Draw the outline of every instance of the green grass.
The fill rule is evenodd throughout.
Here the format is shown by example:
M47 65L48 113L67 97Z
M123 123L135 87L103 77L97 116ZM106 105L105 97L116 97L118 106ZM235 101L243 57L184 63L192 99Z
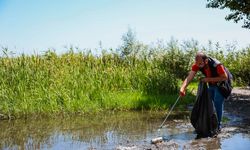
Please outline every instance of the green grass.
M122 110L144 110L142 109L149 110L165 110L167 109L174 104L178 96L178 94L174 94L156 95L146 95L142 93L138 92L130 92L132 93L127 92L124 92L120 93L113 93L108 95L110 96L105 103L107 108L110 108ZM181 98L181 100L177 104L177 108L182 108L194 100L194 96L189 93L186 97Z
M165 44L161 42L155 46L146 45L135 40L133 37L124 38L122 46L115 50L110 49L109 51L103 49L101 55L96 56L89 50L85 50L75 53L71 46L69 52L59 55L52 51L47 51L42 55L27 55L15 56L9 55L8 48L3 48L3 52L0 58L0 117L9 117L13 116L17 117L39 115L47 115L51 116L59 114L92 113L113 110L122 110L126 111L133 110L166 110L173 104L178 96L179 91L182 81L187 75L194 60L194 56L199 49L203 49L206 54L221 61L231 72L234 76L234 85L241 86L248 84L250 80L249 61L250 63L250 49L249 47L236 51L231 51L201 47L197 45L196 41L191 41L180 44L177 41L173 40ZM190 93L177 104L177 109L185 109L185 105L193 102L195 97ZM196 78L189 86L187 90L189 92L196 93L198 83Z
M62 55L58 55L53 52L49 51L43 55L39 55L12 57L5 56L0 58L0 63L2 67L0 67L0 114L7 116L15 116L17 117L41 114L50 115L65 113L92 113L110 110L139 110L143 109L152 110L162 110L168 108L174 101L177 97L179 88L177 83L178 79L170 72L170 68L163 67L161 59L157 60L149 60L145 58L128 57L125 59L115 54L105 54L100 57L93 56L91 53L76 53L70 52Z

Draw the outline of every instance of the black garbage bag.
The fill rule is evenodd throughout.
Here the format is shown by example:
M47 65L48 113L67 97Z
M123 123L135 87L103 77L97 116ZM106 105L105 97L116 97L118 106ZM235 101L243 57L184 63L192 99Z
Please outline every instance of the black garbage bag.
M218 122L216 113L215 108L213 102L209 97L208 88L206 83L202 82L200 82L198 87L197 98L196 96L196 101L192 110L191 115L191 123L195 129L198 138L201 137L212 137L218 134Z

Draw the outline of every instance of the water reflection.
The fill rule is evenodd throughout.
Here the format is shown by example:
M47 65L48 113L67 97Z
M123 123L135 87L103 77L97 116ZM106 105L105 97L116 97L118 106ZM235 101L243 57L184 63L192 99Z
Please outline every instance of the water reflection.
M159 112L121 112L117 113L108 113L89 116L81 116L64 118L50 119L42 118L44 119L26 120L4 121L0 121L0 149L95 149L113 149L119 145L150 145L151 139L161 136L165 136L169 139L177 143L181 149L195 149L200 147L208 149L219 149L223 147L224 141L220 138L209 138L194 140L196 136L193 132L193 129L187 118L182 116L189 115L187 114L182 114L178 116L173 116L166 122L167 126L159 131L157 130L164 118L164 114ZM238 137L238 141L244 137L246 145L250 143L249 133L248 135Z
M89 116L80 116L72 118L56 119L46 119L26 120L4 121L0 121L0 139L1 137L0 148L3 149L28 149L59 148L61 145L64 149L64 146L70 144L88 148L93 147L97 148L104 146L108 147L112 147L121 143L127 143L136 141L140 142L147 138L152 137L152 131L158 126L161 119L158 115L151 113L143 112L145 113L127 112L121 112L119 113L109 113L101 115Z

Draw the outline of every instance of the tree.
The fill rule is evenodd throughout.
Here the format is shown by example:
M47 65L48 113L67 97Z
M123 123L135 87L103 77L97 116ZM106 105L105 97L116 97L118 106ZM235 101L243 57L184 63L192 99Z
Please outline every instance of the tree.
M228 22L230 20L234 20L235 23L237 23L242 20L243 22L243 23L242 27L245 28L250 29L250 0L207 0L207 8L217 8L222 9L227 8L233 13L228 14L225 18Z
M120 52L121 50L121 56L124 57L132 56L133 57L139 57L144 54L144 53L147 48L147 46L140 42L136 39L136 35L135 31L134 31L130 28L129 27L127 33L125 33L122 37L123 44L122 45L119 49Z
M136 38L136 33L134 32L133 31L131 28L128 28L127 34L126 32L122 37L123 43L123 44L120 49L121 49L121 52L122 56L126 56L130 55L133 51L137 41Z

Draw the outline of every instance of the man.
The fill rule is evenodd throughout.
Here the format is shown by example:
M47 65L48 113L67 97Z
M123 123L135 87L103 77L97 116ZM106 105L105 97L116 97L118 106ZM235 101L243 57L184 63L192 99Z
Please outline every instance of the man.
M203 82L208 82L209 86L208 91L211 99L213 100L215 107L218 119L218 128L220 131L221 127L221 122L223 110L223 106L224 98L222 94L220 92L217 86L218 82L227 80L228 78L227 74L224 67L220 62L215 59L208 57L204 54L204 53L200 52L196 54L195 58L195 62L192 66L192 68L189 74L185 80L184 80L182 85L180 89L180 94L181 96L185 96L186 90L187 87L190 82L195 76L197 72L197 71L201 71L205 76L206 77L200 80Z

